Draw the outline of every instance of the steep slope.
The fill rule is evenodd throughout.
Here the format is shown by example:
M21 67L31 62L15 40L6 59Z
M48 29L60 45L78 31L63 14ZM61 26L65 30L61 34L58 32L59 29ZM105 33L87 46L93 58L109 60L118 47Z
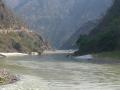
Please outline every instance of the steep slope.
M88 36L81 36L77 43L78 43L80 49L78 53L84 54L89 53L100 52L109 51L120 50L120 41L119 43L120 39L120 0L114 0L114 3L110 10L108 12L102 20L100 24L94 29L91 32Z
M20 33L12 33L4 34L0 34L0 51L3 52L27 52L25 53L32 52L42 52L42 50L45 49L41 47L45 45L41 37L34 33L28 34L30 33L22 32Z
M17 18L9 8L5 6L3 1L1 0L0 1L0 28L14 28L23 26L25 25L21 23L20 20L17 19Z
M111 6L112 0L15 0L17 3L13 2L12 2L13 0L5 0L10 2L8 3L13 6L14 5L15 5L14 7L16 11L19 15L22 15L29 24L29 25L32 29L36 30L42 34L46 39L52 43L52 45L58 48L66 41L70 38L70 36L78 30L82 25L90 20L93 20L101 18L102 15L103 17L105 10L106 12L107 8ZM19 3L18 5L18 1Z
M2 0L0 0L0 52L15 52L13 51L22 52L29 52L36 51L41 52L46 48L45 45L44 41L43 41L42 37L35 33L28 30L28 29L24 23L20 22L22 21L18 19L13 13L4 3Z
M64 43L63 44L61 47L61 49L78 49L77 44L76 46L77 39L78 39L80 35L88 35L93 28L95 28L95 27L98 23L100 21L97 20L93 20L95 21L89 21L86 23L75 32L68 40Z

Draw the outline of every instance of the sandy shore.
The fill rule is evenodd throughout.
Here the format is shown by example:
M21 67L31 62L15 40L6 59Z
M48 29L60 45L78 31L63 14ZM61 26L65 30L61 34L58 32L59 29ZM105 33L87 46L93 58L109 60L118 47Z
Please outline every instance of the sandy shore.
M10 53L6 53L0 52L0 56L2 57L6 57L17 56L25 56L29 54L23 53L16 53L18 52Z

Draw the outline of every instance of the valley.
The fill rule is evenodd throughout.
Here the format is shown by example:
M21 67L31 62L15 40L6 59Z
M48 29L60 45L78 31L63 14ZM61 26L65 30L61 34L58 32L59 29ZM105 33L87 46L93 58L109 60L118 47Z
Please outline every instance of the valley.
M39 33L46 40L55 48L60 49L60 48L64 48L68 49L69 48L64 47L66 42L73 42L71 41L70 40L71 36L75 34L74 33L79 31L79 29L80 29L86 25L89 21L94 22L102 18L105 14L105 13L109 8L112 4L112 0L92 0L90 3L89 0L50 0L15 0L15 2L11 2L14 0L6 0L6 4L7 2L9 6L14 8L15 13L23 18L29 26L31 28ZM76 37L79 38L79 37L80 36ZM74 47L70 48L71 49ZM18 3L15 3L16 2Z
M120 6L120 0L0 0L0 90L119 90L120 88L120 42Z

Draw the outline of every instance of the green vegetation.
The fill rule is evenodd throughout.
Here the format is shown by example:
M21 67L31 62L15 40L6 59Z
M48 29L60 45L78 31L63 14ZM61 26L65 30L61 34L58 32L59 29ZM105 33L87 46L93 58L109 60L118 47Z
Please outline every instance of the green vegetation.
M43 48L41 47L45 44L44 43L41 37L35 33L20 32L18 33L12 33L4 34L0 34L0 52L17 52L15 51L20 52L42 52Z
M120 51L114 51L112 52L104 52L96 54L93 54L98 57L108 58L109 56L109 58L120 59Z
M114 0L114 3L112 7L110 7L112 8L108 10L108 12L104 17L98 26L94 29L92 31L89 35L80 36L79 41L78 39L77 44L79 47L80 48L78 52L75 53L78 54L85 54L92 53L107 52L113 51L120 50L120 41L119 43L120 39L120 0Z
M0 0L0 31L4 31L5 29L5 32L7 31L8 32L9 30L13 30L17 32L15 32L4 33L0 32L0 52L28 52L26 53L31 52L40 52L40 53L42 52L44 48L43 47L45 44L41 37L42 36L40 36L37 34L33 32L29 32L25 31L27 29L28 30L27 26L25 26L27 25L23 23L22 20L17 18L15 14L14 16L14 13L7 7L6 6L3 1L4 0ZM15 30L23 30L20 32L18 32Z

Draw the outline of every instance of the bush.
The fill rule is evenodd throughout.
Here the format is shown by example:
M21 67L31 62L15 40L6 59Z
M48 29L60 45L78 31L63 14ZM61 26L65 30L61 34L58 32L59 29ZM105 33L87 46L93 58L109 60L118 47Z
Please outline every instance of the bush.
M19 43L15 41L13 41L12 44L13 48L17 50L18 51L20 51L22 47L21 47L20 43Z

